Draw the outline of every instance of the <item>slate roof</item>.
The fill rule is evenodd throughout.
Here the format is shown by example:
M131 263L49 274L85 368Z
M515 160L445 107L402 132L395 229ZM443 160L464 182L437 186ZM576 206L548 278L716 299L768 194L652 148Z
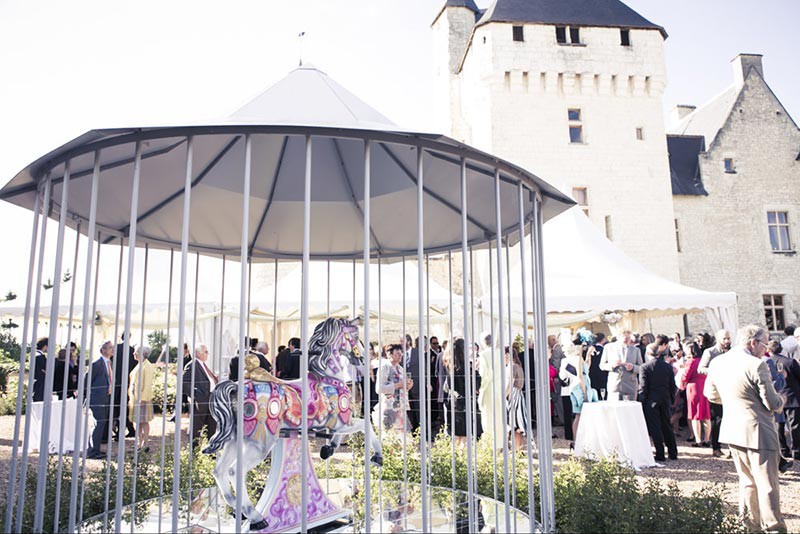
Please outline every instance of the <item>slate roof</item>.
M667 34L664 28L649 21L619 0L495 0L480 19L478 25L494 22L513 22L551 24L571 24L585 26L632 28L643 29L657 29L665 39Z
M672 191L672 195L683 195L708 196L707 192L703 186L700 171L698 154L705 151L705 144L704 137L700 135L667 135L667 141Z
M447 0L444 7L465 7L475 12L479 12L481 10L477 6L473 0Z
M668 129L668 133L675 135L697 135L705 137L706 146L711 146L719 130L725 123L739 94L736 87L732 85L705 104L686 116L674 126Z

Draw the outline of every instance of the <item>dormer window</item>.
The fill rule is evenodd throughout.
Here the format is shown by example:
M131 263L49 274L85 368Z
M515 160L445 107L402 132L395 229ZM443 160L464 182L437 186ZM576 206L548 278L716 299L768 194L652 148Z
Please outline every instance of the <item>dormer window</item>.
M514 42L523 42L524 40L523 26L512 26L512 37Z
M630 30L628 29L621 29L620 32L621 46L625 46L627 47L631 46L630 39Z
M562 26L555 26L556 36L556 40L558 44L567 45L578 45L582 44L580 40L580 27Z

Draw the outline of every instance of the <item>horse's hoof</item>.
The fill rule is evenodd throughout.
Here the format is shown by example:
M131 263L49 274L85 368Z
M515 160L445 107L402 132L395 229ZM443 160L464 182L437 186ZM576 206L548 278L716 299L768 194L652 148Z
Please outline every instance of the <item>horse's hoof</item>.
M259 532L265 530L268 526L268 524L263 520L260 521L255 523L251 523L249 528L250 532Z
M333 446L329 445L323 445L320 450L320 455L321 459L325 460L331 457L334 453L335 448Z
M379 467L383 467L383 459L381 455L375 454L371 457L371 462L375 465Z

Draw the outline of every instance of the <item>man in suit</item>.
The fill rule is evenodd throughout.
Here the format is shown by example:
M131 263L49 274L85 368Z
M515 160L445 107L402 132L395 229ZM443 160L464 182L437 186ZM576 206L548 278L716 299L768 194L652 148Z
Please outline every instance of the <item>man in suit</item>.
M259 366L268 372L272 372L272 367L267 357L269 350L269 345L265 342L262 341L257 343L254 351L250 351L250 353L258 357L259 361ZM237 355L231 359L229 366L229 380L238 381L238 376L239 356Z
M697 371L699 373L707 375L709 366L712 360L731 349L731 335L727 330L721 329L716 334L714 346L710 347L703 352ZM720 428L723 415L723 406L712 402L710 403L711 425L711 434L712 454L716 457L722 457L723 455L719 438Z
M780 372L781 368L785 374L785 386L778 393L784 395L786 399L783 411L786 421L785 423L779 423L779 436L781 440L782 456L789 458L790 454L785 437L785 429L787 425L792 439L792 455L795 460L800 460L800 364L797 360L781 355L773 355L772 359Z
M413 382L413 386L408 393L409 406L408 417L413 431L420 427L420 386L423 382L420 378L419 359L420 357L419 336L415 340L413 349L408 354L408 358L406 364L406 372ZM427 345L427 339L423 341Z
M788 358L795 359L800 358L800 351L798 351L799 344L794 334L797 327L793 324L789 324L784 330L786 337L781 342L782 350L782 354Z
M625 330L622 334L620 340L605 346L600 364L600 370L608 371L607 392L607 399L612 400L635 400L638 390L638 378L640 367L643 362L641 352L633 343L632 332Z
M38 340L36 344L36 351L33 368L34 381L33 388L33 402L40 402L44 400L46 372L47 358L49 340L45 337Z
M779 440L772 413L782 409L785 399L775 391L768 366L762 359L768 343L768 331L756 325L747 325L739 330L737 337L737 347L711 361L703 392L709 400L725 407L720 433L720 441L728 444L739 476L739 509L749 529L769 532L786 531L786 525L780 511L778 468L779 460Z
M130 405L130 399L128 399L127 391L122 391L122 384L125 373L124 363L125 359L123 355L125 340L128 334L124 333L121 336L121 341L116 347L114 375L114 420L112 424L113 432L113 440L118 441L120 436L119 421L120 411L124 410L126 431L125 438L135 437L135 428L129 418L128 411L126 407ZM127 359L128 363L127 376L130 376L130 372L136 367L137 362L134 356L134 350L129 341Z
M300 360L302 353L300 349L301 341L299 338L295 337L289 340L288 345L289 352L282 353L276 361L277 376L283 380L295 380L300 378Z
M664 450L664 443L666 443L670 460L676 460L678 455L676 441L670 422L671 410L675 397L675 383L673 370L671 365L665 361L665 357L669 352L669 339L664 335L657 335L653 352L654 358L641 366L641 379L639 389L639 399L642 404L649 434L653 440L656 452L655 457L656 461L665 461Z
M183 391L187 392L193 405L192 428L193 447L199 446L199 441L203 429L207 429L207 435L210 439L216 430L216 423L211 414L209 404L211 394L218 382L218 376L207 366L208 354L207 345L201 344L195 348L194 359L187 363L183 375ZM194 385L192 388L192 378L194 374Z
M105 456L100 449L103 439L107 436L111 403L111 385L113 381L113 374L111 360L114 353L114 347L111 341L105 341L100 348L101 357L93 362L91 370L91 379L89 397L89 405L96 423L87 452L87 457L91 459L100 459Z

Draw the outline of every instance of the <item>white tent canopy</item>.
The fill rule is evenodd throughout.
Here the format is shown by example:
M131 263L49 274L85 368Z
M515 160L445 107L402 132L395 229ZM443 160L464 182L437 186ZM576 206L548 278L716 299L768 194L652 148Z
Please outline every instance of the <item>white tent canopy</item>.
M599 232L579 208L575 207L548 221L543 228L544 265L546 309L550 317L561 323L578 322L595 320L606 311L633 312L649 317L697 312L706 312L714 329L723 326L736 331L736 294L731 292L710 292L689 287L656 275L629 257ZM510 283L512 299L512 310L521 311L521 278L518 249L514 247L510 254ZM489 296L487 253L482 251L481 280L485 299ZM526 253L530 258L530 243L525 241ZM496 262L493 266L496 273Z

